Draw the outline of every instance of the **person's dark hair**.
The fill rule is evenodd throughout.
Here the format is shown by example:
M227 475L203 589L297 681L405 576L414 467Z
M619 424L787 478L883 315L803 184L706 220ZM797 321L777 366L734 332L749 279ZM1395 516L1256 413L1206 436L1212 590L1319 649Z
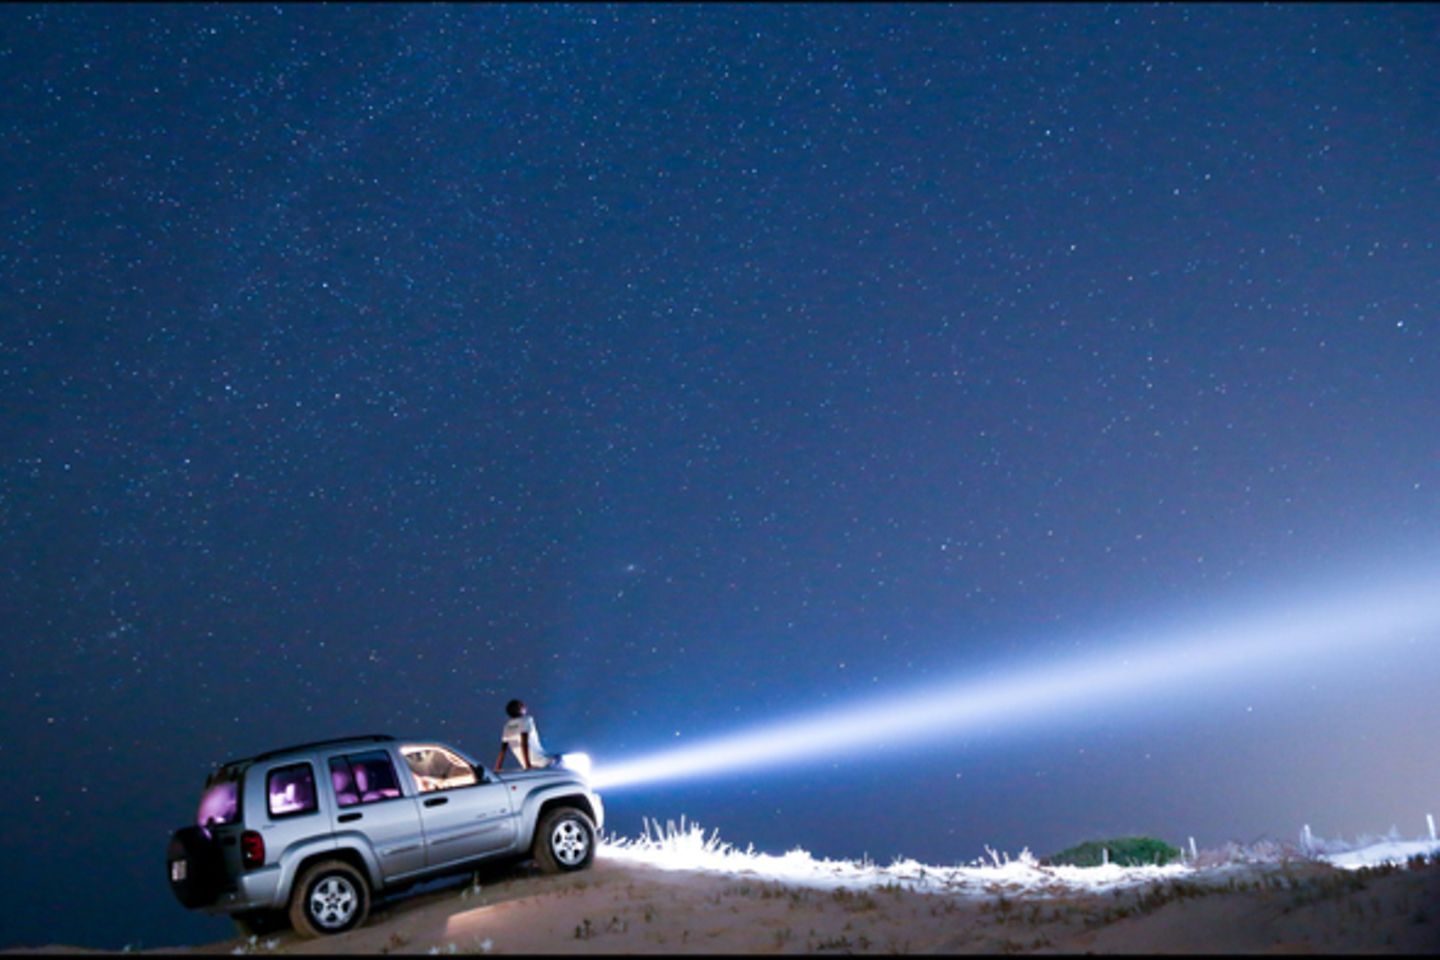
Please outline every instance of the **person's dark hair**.
M508 716L512 718L519 718L524 707L523 702L517 699L513 699L507 703L505 710Z

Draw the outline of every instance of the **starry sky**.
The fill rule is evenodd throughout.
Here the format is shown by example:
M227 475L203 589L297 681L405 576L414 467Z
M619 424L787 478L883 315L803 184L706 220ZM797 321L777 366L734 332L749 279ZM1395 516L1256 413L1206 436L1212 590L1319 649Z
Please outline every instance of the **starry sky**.
M622 759L1026 657L1041 660L1120 625L1215 614L1235 601L1369 571L1432 568L1440 547L1440 12L1433 5L1037 5L936 6L6 6L0 18L0 722L0 837L5 943L155 946L225 937L230 925L180 909L163 881L164 843L190 817L211 764L297 741L368 731L438 737L491 761L509 697L529 702L548 746ZM903 742L793 769L632 788L606 798L615 832L681 813L767 851L957 862L994 845L1047 853L1086 838L1140 832L1210 844L1297 833L1418 832L1439 799L1432 636L1407 654L1366 656L1341 675L1278 670L1243 678L1186 709L1083 718L1022 735L999 729L912 751ZM52 918L79 885L105 884L105 909Z

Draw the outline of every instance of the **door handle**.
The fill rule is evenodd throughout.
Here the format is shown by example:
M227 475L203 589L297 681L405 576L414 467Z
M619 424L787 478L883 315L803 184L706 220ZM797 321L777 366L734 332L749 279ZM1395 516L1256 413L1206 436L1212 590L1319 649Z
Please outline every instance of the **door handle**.
M339 815L336 819L340 822L352 822L362 818L363 814L359 812L352 812Z
M437 797L424 800L424 806L429 807L437 807L448 803L448 797Z

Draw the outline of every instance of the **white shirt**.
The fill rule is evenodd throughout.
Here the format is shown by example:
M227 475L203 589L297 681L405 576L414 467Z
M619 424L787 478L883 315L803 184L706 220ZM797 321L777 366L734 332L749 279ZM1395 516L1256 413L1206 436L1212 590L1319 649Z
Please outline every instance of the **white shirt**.
M528 715L508 720L505 725L502 740L510 749L522 768L525 768L525 754L522 742L522 734L528 734L529 753L532 768L545 767L551 764L552 758L545 752L540 740L534 719Z

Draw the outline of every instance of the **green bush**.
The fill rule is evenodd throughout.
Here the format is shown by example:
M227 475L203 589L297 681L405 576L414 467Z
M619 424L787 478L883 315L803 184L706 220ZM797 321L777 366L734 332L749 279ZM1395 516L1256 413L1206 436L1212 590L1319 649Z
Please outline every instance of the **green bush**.
M1124 866L1163 865L1180 857L1180 850L1158 839L1146 837L1131 837L1085 842L1047 858L1049 864L1091 867L1104 864L1104 850L1109 850L1109 862Z

